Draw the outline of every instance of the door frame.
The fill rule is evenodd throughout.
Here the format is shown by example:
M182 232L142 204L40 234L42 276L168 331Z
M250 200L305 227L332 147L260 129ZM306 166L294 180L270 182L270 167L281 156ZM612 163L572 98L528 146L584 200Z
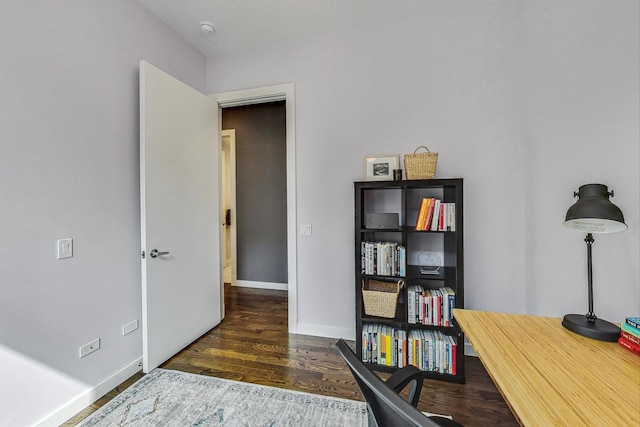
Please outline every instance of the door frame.
M297 305L297 231L296 192L295 137L295 108L294 83L283 84L243 90L225 92L211 95L218 104L218 125L221 133L223 108L258 104L277 101L285 101L286 113L286 159L287 181L287 231L288 293L288 333L297 333L298 316ZM220 259L223 267L224 260Z
M236 148L235 129L221 130L221 140L226 137L229 138L228 163L225 157L222 161L223 168L220 169L225 171L225 175L221 181L221 184L226 184L229 188L229 192L228 196L230 201L229 207L231 211L230 220L230 224L227 229L229 234L230 242L229 254L225 249L226 240L223 243L223 253L227 257L223 256L223 268L226 263L226 258L231 260L231 285L234 286L237 278L237 240L236 217ZM226 238L225 230L223 229L221 234L225 240ZM224 155L224 143L222 143L222 151ZM221 212L224 218L225 213L223 209ZM224 196L224 190L220 193ZM224 205L224 199L221 203Z

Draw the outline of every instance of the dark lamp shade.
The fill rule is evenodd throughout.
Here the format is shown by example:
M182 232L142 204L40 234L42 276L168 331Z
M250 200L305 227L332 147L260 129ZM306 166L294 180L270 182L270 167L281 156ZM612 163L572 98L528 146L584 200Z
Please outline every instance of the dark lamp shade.
M623 215L620 209L615 205L609 201L609 196L614 194L608 192L607 186L600 184L587 184L580 187L577 195L579 200L569 208L566 215L564 226L571 229L588 233L613 233L625 230L627 226L624 221Z

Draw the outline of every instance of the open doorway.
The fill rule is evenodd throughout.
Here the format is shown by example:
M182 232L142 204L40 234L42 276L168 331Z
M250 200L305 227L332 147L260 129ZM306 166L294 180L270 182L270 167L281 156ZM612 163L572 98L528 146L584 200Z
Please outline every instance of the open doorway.
M222 113L222 131L235 129L236 150L235 227L236 240L235 263L236 268L234 286L287 291L288 278L287 239L287 179L286 156L286 109L284 100L274 102L225 108Z
M254 105L279 101L284 101L286 120L286 216L286 272L288 300L287 304L288 328L288 333L297 333L297 247L296 232L297 228L295 160L296 154L295 145L295 110L294 87L293 83L222 93L213 96L219 106L219 115L221 124L224 109L239 106Z

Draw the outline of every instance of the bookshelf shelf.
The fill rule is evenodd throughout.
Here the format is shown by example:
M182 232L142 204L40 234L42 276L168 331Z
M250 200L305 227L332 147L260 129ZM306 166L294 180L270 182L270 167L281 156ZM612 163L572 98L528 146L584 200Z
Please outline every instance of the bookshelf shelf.
M372 369L389 372L408 364L416 365L423 370L426 378L461 383L465 382L464 355L464 335L451 318L453 308L464 308L463 217L463 179L456 179L355 182L355 254L356 328L356 351ZM386 318L367 315L361 289L368 279L395 282L403 280L405 285L397 296L395 318ZM431 212L433 216L443 210L435 226L441 230L415 230L422 211L429 205L423 199L439 200ZM390 214L400 222L397 226L385 224L384 228L365 227L365 214ZM432 259L440 260L440 265L421 266L421 254L433 254ZM439 267L434 274L433 267Z

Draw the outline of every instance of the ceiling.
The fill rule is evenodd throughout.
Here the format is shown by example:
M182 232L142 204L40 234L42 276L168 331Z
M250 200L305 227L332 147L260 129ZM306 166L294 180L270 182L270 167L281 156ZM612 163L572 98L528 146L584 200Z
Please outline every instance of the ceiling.
M208 57L212 57L232 52L256 49L262 45L266 45L289 39L307 37L334 31L347 27L364 25L377 26L382 31L388 31L384 24L391 18L410 11L412 14L444 2L433 0L388 0L138 0L147 8ZM209 21L216 29L214 36L207 36L201 32L199 26L202 21Z

